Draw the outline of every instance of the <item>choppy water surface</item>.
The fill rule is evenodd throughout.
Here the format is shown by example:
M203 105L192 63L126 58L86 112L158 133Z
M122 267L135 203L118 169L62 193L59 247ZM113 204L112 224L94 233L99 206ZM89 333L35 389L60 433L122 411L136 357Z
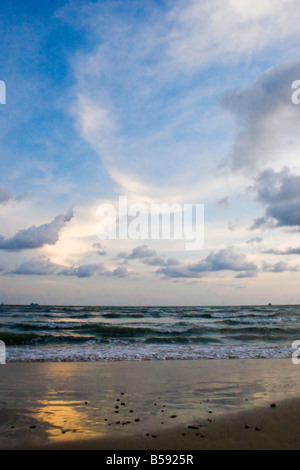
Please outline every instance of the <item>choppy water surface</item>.
M0 306L0 339L7 344L7 361L33 360L56 361L141 360L170 359L192 359L209 358L213 359L236 358L273 358L290 357L292 341L300 340L300 306L256 307L96 307L75 307L45 306L28 307L22 306Z

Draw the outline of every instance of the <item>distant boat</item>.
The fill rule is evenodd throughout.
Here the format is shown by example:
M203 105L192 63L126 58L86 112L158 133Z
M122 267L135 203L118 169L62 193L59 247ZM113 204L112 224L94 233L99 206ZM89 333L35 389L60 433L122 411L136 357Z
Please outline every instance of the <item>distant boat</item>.
M272 304L270 303L269 302L268 307L272 307Z
M30 306L30 307L34 308L35 307L39 307L39 304L35 303L31 303Z

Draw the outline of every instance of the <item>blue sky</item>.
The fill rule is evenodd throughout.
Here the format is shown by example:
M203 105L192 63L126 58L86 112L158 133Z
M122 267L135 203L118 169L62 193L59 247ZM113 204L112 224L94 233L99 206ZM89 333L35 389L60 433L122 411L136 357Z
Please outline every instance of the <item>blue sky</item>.
M202 305L222 304L299 303L300 257L300 206L299 137L300 107L291 104L292 83L300 78L299 41L300 6L296 0L262 0L258 3L250 0L100 1L26 1L17 6L11 2L2 1L0 79L6 82L8 103L0 106L0 301L7 303L122 304ZM120 195L125 195L131 203L205 203L205 247L197 252L187 252L182 241L158 241L108 240L100 243L96 235L98 206L106 201L115 205Z

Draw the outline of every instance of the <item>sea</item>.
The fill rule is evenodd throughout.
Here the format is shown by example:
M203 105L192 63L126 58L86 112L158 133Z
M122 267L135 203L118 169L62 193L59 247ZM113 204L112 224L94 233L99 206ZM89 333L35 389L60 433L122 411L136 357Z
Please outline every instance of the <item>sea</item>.
M43 361L47 362L68 361L112 361L224 359L259 358L281 358L292 357L292 343L300 339L300 306L258 306L208 307L113 307L69 306L11 306L1 305L0 310L0 340L6 344L6 362L26 362Z

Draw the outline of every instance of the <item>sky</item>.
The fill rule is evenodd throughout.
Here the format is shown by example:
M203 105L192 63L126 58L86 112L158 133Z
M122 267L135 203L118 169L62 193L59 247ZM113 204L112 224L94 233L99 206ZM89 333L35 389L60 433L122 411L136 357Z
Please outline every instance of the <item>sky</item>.
M300 3L296 0L121 0L67 1L63 0L14 2L3 0L1 4L0 29L1 48L0 79L6 84L6 103L0 105L0 302L14 304L129 305L221 305L299 304L300 258L300 106L292 103L293 83L300 79ZM205 204L205 242L203 248L192 251L185 250L185 240L139 239L99 239L99 206L107 203L118 208L119 196L127 197L129 205L140 204L149 207L154 204Z

